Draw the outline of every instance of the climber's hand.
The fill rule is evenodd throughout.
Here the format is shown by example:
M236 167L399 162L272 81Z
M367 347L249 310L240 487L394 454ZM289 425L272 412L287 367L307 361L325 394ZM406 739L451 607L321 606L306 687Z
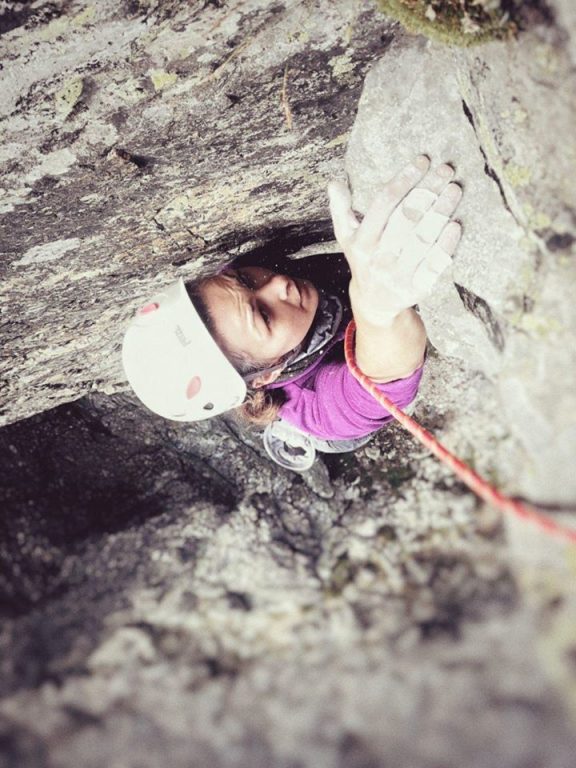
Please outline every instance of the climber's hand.
M419 156L389 181L374 200L360 223L352 208L349 189L344 182L331 182L329 186L330 207L336 237L344 252L352 273L350 295L355 310L360 309L364 319L376 324L388 325L399 312L421 301L430 294L439 276L451 262L451 258L460 240L461 228L458 223L450 220L462 196L461 186L450 182L455 172L449 165L441 165L433 172L429 172L430 162L425 156Z

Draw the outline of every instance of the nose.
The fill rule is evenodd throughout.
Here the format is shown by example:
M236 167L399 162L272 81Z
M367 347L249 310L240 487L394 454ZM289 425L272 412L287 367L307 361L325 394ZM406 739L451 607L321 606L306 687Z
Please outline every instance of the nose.
M283 301L288 301L293 293L293 285L291 280L286 276L277 274L273 274L260 288L258 292L261 294L262 298L273 299Z

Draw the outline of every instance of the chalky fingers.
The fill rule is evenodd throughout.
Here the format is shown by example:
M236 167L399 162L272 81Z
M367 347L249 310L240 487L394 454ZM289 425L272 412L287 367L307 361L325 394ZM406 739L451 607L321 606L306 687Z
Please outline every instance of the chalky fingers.
M450 183L443 191L429 211L424 215L416 227L415 233L419 239L426 243L432 244L437 240L460 202L462 195L462 189L458 184Z
M426 156L420 155L407 165L386 184L383 191L377 195L367 212L358 230L356 237L357 244L362 248L370 249L375 247L392 213L396 207L403 199L421 180L429 169L430 161Z
M399 217L417 224L425 217L423 224L429 225L434 221L440 223L436 214L438 211L442 212L446 206L443 200L438 199L440 195L446 195L449 183L454 176L454 170L449 164L441 164L423 178L418 187L410 191L400 206L391 214L387 230L391 234L401 236L410 228L405 224L396 231Z
M440 195L446 186L454 177L455 172L453 167L446 163L442 163L436 167L426 175L419 186L432 192L437 195Z
M445 188L434 204L422 217L413 231L413 237L402 255L399 266L402 273L407 276L415 274L421 263L429 257L431 248L441 236L444 230L450 221L450 217L458 205L462 196L462 189L458 184L450 183Z
M329 205L332 218L335 236L340 245L344 248L360 225L353 211L350 191L347 183L340 180L334 180L328 184Z
M381 240L381 244L384 244L386 250L397 250L402 246L406 239L410 237L415 227L438 199L437 195L429 190L418 187L410 191L402 202L391 214Z
M427 255L418 266L414 274L413 283L415 290L423 295L427 294L432 288L440 276L452 262L452 257L457 247L461 237L461 225L457 222L452 221L446 225L437 241L429 250Z

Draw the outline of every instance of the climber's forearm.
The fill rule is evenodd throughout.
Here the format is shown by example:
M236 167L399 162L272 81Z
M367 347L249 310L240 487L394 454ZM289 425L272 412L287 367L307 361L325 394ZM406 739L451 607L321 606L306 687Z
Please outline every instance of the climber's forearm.
M387 321L376 323L363 316L361 305L356 306L352 300L352 308L356 326L356 335L355 352L357 365L366 375L379 383L408 377L423 364L426 344L426 334L423 322L414 309L405 309Z
M451 220L462 195L462 188L452 181L455 169L444 163L431 173L429 159L421 154L383 185L360 222L352 203L351 193L346 183L334 180L328 187L334 231L350 267L352 277L349 290L352 308L357 327L356 350L357 363L362 371L372 379L383 382L407 377L422 364L425 352L426 334L422 321L412 308L430 295L441 274L448 268L461 236L461 225Z

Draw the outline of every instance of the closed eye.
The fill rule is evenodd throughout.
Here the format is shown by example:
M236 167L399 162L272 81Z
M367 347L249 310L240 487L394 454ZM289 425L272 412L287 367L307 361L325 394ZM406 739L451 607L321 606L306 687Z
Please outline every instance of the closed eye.
M249 290L253 290L254 284L252 280L244 273L240 271L236 271L233 276L242 286L249 289Z
M258 310L261 317L265 323L268 328L270 327L271 323L271 318L268 312L260 305L258 305Z
M230 276L238 282L243 287L253 292L255 284L251 277L240 270L236 270L235 272L231 272ZM272 320L271 315L264 305L259 302L256 305L257 310L262 320L265 324L267 328L271 328ZM252 310L254 313L254 305L252 305Z

